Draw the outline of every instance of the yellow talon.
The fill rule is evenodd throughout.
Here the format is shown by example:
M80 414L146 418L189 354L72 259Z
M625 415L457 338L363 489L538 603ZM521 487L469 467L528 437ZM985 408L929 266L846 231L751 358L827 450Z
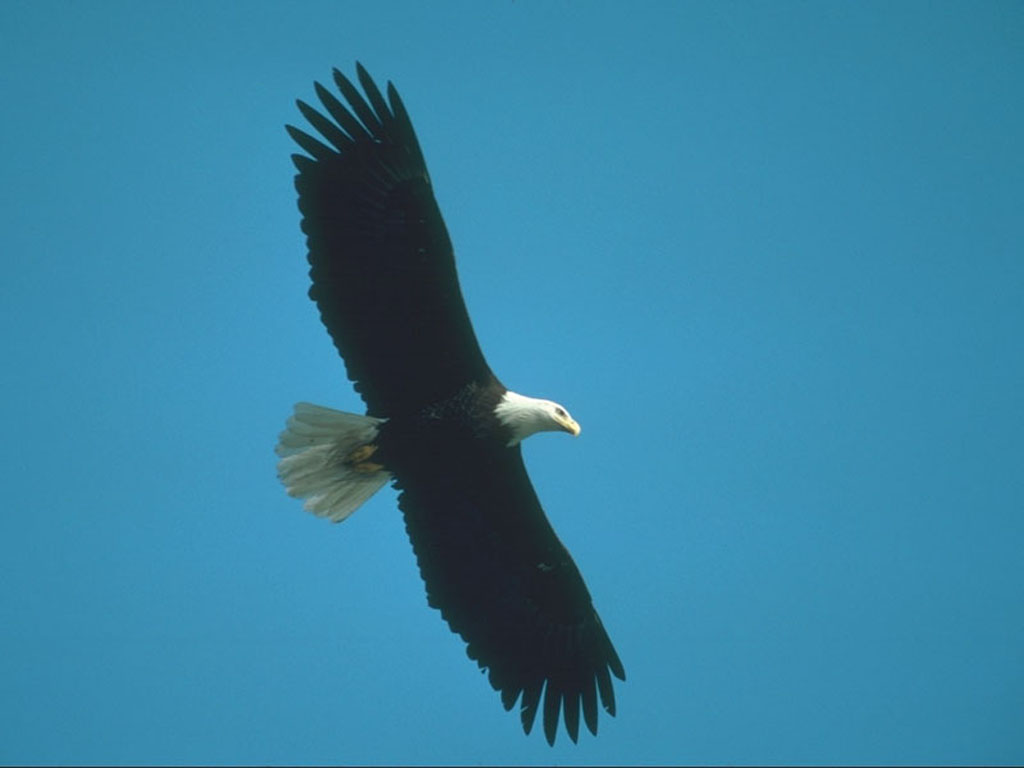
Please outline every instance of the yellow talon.
M362 473L374 473L383 469L383 465L371 462L361 462L353 465L353 469L357 472Z
M374 444L368 444L362 446L351 453L347 459L350 463L357 464L364 461L372 456L376 451L378 446Z

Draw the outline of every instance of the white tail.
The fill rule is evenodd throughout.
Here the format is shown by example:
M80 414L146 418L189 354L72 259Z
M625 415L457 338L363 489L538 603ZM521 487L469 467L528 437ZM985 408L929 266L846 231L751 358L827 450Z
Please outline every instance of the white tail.
M275 449L280 459L277 466L278 476L290 496L305 499L304 508L316 515L338 523L348 517L365 501L390 480L390 474L371 462L373 441L383 420L368 416L348 413L304 402L296 404Z

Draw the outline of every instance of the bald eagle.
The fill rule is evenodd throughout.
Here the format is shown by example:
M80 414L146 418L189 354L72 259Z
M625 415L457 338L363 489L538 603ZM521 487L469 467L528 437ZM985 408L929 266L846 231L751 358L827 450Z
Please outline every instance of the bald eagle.
M308 155L292 155L312 283L309 293L368 411L364 416L298 402L277 445L279 477L291 496L303 499L306 510L338 523L387 483L393 483L430 603L467 644L467 653L487 675L507 711L518 701L522 727L529 735L543 697L543 726L547 741L553 746L561 713L568 736L577 741L581 709L587 729L597 735L598 700L609 715L616 714L611 674L624 681L624 668L604 628L577 567L549 524L525 469L519 444L539 431L581 432L563 405L510 392L491 371L478 345L458 284L452 246L434 194L421 149L404 105L390 82L386 99L362 66L356 67L364 95L337 69L333 80L348 106L317 82L315 89L326 115L299 100L298 109L326 143L289 124L287 132Z

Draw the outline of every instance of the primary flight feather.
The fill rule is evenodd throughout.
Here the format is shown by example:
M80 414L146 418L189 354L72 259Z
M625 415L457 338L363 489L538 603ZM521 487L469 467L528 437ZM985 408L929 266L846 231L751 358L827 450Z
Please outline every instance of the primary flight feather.
M362 66L356 65L362 92L336 69L333 80L345 103L320 84L314 85L323 112L299 100L298 108L320 138L292 126L286 129L307 155L293 155L312 284L309 293L368 411L364 416L298 403L277 446L278 474L290 494L305 500L306 509L336 522L344 519L388 481L393 482L430 603L466 642L468 655L485 671L507 710L519 703L522 726L528 734L540 709L546 739L553 745L561 716L570 739L577 741L581 713L590 732L597 733L598 701L608 714L616 714L611 675L625 680L623 667L595 609L581 575L544 514L522 461L520 441L538 431L565 431L578 436L580 428L562 405L510 392L492 373L479 347L459 288L452 247L410 119L395 88L389 82L384 96Z

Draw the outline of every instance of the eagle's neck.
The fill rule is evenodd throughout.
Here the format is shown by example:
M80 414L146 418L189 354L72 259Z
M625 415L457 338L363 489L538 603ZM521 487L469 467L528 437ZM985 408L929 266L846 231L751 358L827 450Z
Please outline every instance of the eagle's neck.
M507 446L514 446L527 437L538 432L559 429L558 425L552 423L550 412L550 401L524 396L509 390L504 393L494 410L495 415L500 423L510 434Z

